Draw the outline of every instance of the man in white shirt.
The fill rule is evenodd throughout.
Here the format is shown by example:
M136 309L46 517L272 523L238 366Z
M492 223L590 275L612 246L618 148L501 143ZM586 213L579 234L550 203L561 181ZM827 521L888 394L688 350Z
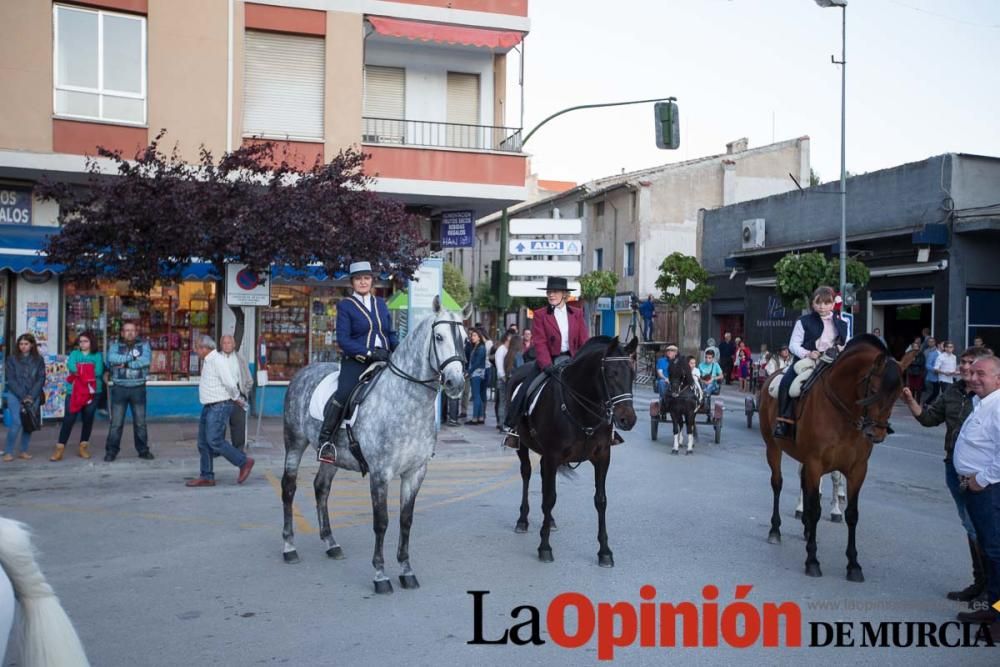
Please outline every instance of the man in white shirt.
M966 507L984 555L987 574L987 603L992 604L1000 600L1000 357L984 357L975 362L969 373L968 387L975 395L973 412L963 424L954 448L954 465L963 490ZM958 619L965 622L996 623L1000 620L1000 612L989 607L981 610L959 613Z
M246 439L246 430L248 407L253 384L253 379L247 362L236 349L235 338L231 335L223 335L220 339L221 354L226 361L227 367L236 381L242 404L238 402L234 405L228 422L233 446L240 451L244 450Z
M250 474L255 461L225 441L225 432L233 406L245 403L240 395L238 376L234 376L224 356L217 351L215 342L210 336L204 336L196 343L196 351L202 361L199 388L199 400L202 406L198 435L198 448L200 456L200 476L185 482L188 487L214 486L213 457L221 456L240 469L236 483L242 484Z

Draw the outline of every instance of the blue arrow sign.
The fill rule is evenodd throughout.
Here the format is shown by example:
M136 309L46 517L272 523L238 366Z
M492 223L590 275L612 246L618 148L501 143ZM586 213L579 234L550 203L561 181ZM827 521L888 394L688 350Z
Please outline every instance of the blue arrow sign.
M519 252L523 252L525 248L526 247L522 244L524 243L519 243L516 247L518 251Z

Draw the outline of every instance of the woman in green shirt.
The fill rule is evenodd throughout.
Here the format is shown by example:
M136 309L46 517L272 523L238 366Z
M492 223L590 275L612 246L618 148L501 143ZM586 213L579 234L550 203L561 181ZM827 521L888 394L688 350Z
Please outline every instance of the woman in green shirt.
M94 336L89 332L82 332L77 339L77 348L70 354L67 364L71 379L75 376L75 381L67 381L65 411L57 445L50 461L59 461L63 458L65 447L78 416L82 415L82 432L78 451L81 458L90 458L89 441L98 404L98 398L103 390L104 363L101 352L97 350ZM87 392L82 396L78 396L73 401L74 385L79 392Z

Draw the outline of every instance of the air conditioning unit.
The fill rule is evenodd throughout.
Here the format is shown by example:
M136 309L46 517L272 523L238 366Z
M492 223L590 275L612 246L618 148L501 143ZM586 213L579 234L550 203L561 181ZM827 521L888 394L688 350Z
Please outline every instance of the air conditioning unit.
M742 248L745 249L764 248L765 244L765 219L760 218L746 220L742 222L741 236Z

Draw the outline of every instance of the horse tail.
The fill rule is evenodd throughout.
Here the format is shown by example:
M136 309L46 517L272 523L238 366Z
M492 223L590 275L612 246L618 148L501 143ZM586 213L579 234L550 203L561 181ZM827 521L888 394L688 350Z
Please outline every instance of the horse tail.
M14 644L19 645L23 666L28 667L88 667L89 663L81 642L70 620L37 564L27 527L16 521L0 518L0 565L10 579L15 592L15 598L21 602L22 618Z

